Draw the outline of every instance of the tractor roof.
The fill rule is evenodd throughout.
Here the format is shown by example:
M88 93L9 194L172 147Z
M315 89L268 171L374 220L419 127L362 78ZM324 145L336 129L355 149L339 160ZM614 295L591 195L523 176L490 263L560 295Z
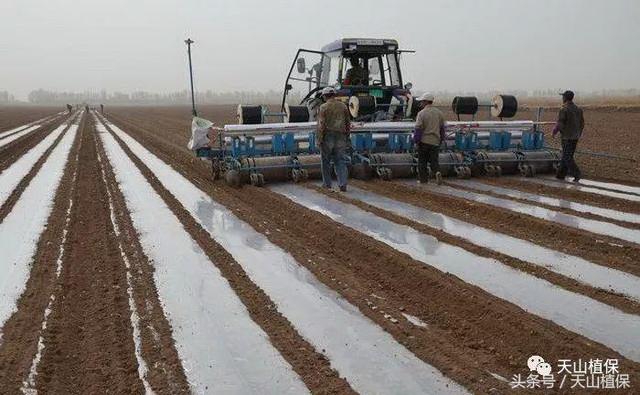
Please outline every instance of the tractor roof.
M358 38L341 38L322 47L321 51L326 53L327 52L341 51L347 49L357 50L360 47L365 47L370 50L376 47L382 49L394 51L398 49L398 44L397 40L393 39Z

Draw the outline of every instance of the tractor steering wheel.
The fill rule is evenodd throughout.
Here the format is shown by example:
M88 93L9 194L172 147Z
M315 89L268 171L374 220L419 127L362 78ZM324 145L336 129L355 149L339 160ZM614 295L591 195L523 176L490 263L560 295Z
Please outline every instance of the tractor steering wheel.
M323 86L319 86L309 91L309 93L301 100L301 104L305 103L313 94L324 88Z

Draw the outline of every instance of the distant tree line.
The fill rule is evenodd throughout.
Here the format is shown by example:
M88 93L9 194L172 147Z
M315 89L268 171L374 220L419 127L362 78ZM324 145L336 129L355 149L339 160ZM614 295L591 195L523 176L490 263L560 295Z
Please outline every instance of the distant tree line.
M71 92L62 92L39 89L29 93L27 99L28 104L45 105L58 105L83 103L113 105L187 105L191 103L190 92L186 90L164 93L136 91L130 93L99 91ZM279 91L271 90L262 92L256 91L246 91L218 92L210 90L196 92L196 104L271 104L280 103L283 94ZM454 96L475 96L482 100L488 100L496 94L501 93L512 94L521 99L532 98L557 97L560 88L528 91L524 90L498 91L454 91L442 90L433 92L436 97L436 101L440 103L449 103ZM596 91L576 91L577 96L582 98L633 97L640 98L640 89L607 89ZM0 91L0 105L15 104L26 104L17 100L8 91ZM303 96L302 92L291 91L288 97L289 103L299 103ZM416 96L422 92L415 91Z
M9 94L9 92L5 91L0 91L0 105L4 105L14 103L15 101L15 99L13 95Z
M80 93L74 92L58 92L39 89L29 93L28 102L34 104L41 104L88 103L118 105L138 104L143 105L164 105L191 104L190 92L186 90L176 92L160 93L141 91L135 91L130 93L101 91L97 92L88 91ZM283 93L271 90L265 92L251 91L217 92L209 90L196 93L196 104L232 104L236 103L257 104L280 103ZM301 99L300 95L292 94L291 99L297 102Z

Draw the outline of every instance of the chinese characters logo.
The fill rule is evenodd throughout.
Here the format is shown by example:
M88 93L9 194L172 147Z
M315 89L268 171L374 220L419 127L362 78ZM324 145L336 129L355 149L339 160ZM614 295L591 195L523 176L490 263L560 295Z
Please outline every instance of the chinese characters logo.
M512 389L559 389L563 388L576 389L631 389L631 383L629 374L624 374L620 372L618 359L596 359L582 360L560 359L555 363L556 371L552 365L544 360L541 356L533 355L527 360L528 374L514 374L509 384Z

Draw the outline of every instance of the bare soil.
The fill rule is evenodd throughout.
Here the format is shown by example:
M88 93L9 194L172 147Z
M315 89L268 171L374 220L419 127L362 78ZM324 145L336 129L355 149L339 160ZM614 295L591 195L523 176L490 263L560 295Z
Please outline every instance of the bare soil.
M211 178L209 163L197 158L185 147L190 134L191 111L186 107L106 107L106 116L196 185L281 248L417 356L475 393L508 393L508 384L491 376L493 372L507 378L522 371L529 355L544 353L545 359L619 358L622 372L640 378L640 364L629 360L610 349L527 312L449 274L445 274L386 245L264 188L247 186L237 190ZM154 265L145 254L91 118L85 114L73 146L47 226L38 241L28 282L15 312L3 326L0 344L0 393L18 393L28 374L41 335L44 347L37 369L36 388L40 393L144 393L143 381L139 378L131 319L129 289L140 326L141 355L149 370L145 378L153 390L161 395L191 392L154 283ZM441 196L397 182L353 181L358 187L621 270L640 276L640 246L462 199ZM139 159L116 137L131 159L224 276L256 322L313 393L354 393L348 382L333 369L327 359L297 332L268 296L250 280L239 264L199 225ZM540 267L486 249L339 194L330 196L482 256L495 258L515 268L635 315L640 314L640 304L608 291L592 288ZM639 158L639 151L618 142L624 141L636 148L640 139L636 125L640 112L595 107L586 109L588 127L580 147ZM484 180L491 184L640 214L640 205L574 191L565 191L504 178ZM639 185L636 162L578 156L586 177ZM10 166L56 127L52 124L0 149L0 172ZM0 131L43 117L41 111L0 108ZM0 212L0 224L37 172L45 168L50 149L18 186ZM202 106L199 114L219 124L235 123L235 106ZM403 314L413 315L427 324L426 329L410 322ZM61 275L55 273L61 245L63 249ZM45 330L42 325L46 307L53 298ZM532 111L525 109L517 117L528 118ZM556 117L550 110L544 119Z
M69 116L64 116L55 120L49 121L40 128L1 147L0 148L0 173L9 167L25 153L36 145L50 133L64 122L68 120Z
M12 129L37 120L54 114L63 110L62 108L47 106L0 106L0 132Z

